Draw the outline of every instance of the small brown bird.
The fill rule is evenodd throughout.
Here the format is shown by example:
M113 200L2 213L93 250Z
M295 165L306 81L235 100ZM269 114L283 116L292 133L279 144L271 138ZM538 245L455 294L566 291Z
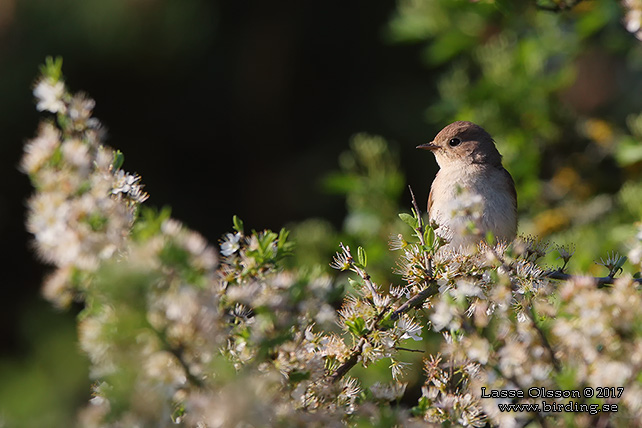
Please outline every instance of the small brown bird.
M428 204L429 219L439 224L438 234L448 240L451 248L466 251L481 240L480 234L468 232L468 224L473 221L483 236L491 231L498 240L512 241L516 235L517 225L517 202L515 186L511 174L503 167L500 155L491 136L481 127L471 122L457 121L447 126L439 132L432 142L420 145L418 148L432 151L440 168L432 184Z

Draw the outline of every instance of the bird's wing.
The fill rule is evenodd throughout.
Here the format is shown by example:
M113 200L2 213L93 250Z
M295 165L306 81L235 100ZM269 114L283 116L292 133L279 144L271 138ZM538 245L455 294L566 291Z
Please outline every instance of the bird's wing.
M517 197L515 185L514 181L511 175L506 169L502 167L503 172L508 180L509 184L509 190L513 199L515 210L517 210Z

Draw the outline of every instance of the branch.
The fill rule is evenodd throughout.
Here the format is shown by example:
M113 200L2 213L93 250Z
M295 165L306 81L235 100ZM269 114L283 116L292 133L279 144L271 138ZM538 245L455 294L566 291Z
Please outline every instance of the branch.
M555 271L550 271L545 273L544 276L552 279L565 281L570 280L584 278L588 278L585 276L567 274L558 270ZM588 277L595 281L599 287L612 284L617 280L611 276L607 276L605 277ZM633 278L632 281L638 284L642 284L642 278Z
M432 280L427 287L416 295L411 298L402 305L395 311L392 313L391 318L393 321L398 319L401 315L411 309L421 305L430 297L436 294L438 290L436 287L429 287L433 284Z
M340 379L351 369L355 366L358 361L358 358L361 354L363 346L366 342L365 337L362 337L358 343L353 349L349 358L339 367L335 371L331 376L331 382L334 383Z
M367 341L366 336L375 330L381 329L378 324L388 311L387 307L379 315L372 328L366 332L352 350L350 356L342 365L337 368L331 376L331 382L335 382L342 378L349 370L357 364L359 356L361 355L363 347ZM433 281L428 281L427 287L411 298L391 314L390 319L394 321L398 319L404 313L423 304L428 298L436 294L439 289L430 286L435 284ZM354 271L363 279L366 286L371 292L374 298L377 291L367 272L355 265L349 249L341 243L340 246ZM425 248L424 227L421 210L419 208L412 188L409 186L413 207L417 215L418 220L418 224L415 230L422 246ZM424 258L425 266L429 275L432 275L432 269L430 256L424 251Z
M537 323L535 319L535 309L531 303L529 311L525 312L539 336L542 343L549 354L553 365L556 372L560 374L562 367L559 361L555 355L555 353L549 341L544 332Z
M357 344L352 350L350 356L342 365L338 367L330 377L333 383L340 379L351 369L357 364L359 355L360 357L363 347L367 341L365 337L373 331L381 328L377 325L388 311L387 309L381 312L378 317L373 328L365 332ZM437 289L429 286L433 284L431 280L428 287L410 299L395 311L394 311L390 317L393 321L397 319L404 313L415 307L421 305L429 297L437 293Z
M182 346L178 348L173 347L166 342L167 347L167 351L171 353L177 360L182 367L185 372L187 379L193 384L197 387L202 389L205 386L203 381L195 376L191 373L189 365L183 357L183 350Z
M402 351L418 353L425 353L425 351L420 349L413 349L401 347L395 347L394 349L398 351Z
M173 355L184 371L188 381L200 389L204 389L205 385L204 381L191 373L190 364L184 359L184 348L182 344L178 344L178 347L171 344L166 333L166 328L161 331L154 329L153 330L162 343L166 351Z

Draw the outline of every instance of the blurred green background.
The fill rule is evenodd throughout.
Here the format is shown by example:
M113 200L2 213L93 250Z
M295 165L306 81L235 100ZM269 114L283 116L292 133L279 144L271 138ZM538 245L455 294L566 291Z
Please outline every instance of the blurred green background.
M291 264L327 264L339 238L363 245L380 278L390 277L389 257L385 256L385 237L397 227L396 212L409 210L409 183L423 208L437 167L431 155L414 150L453 120L473 120L494 136L519 189L520 231L578 247L570 270L607 274L593 262L612 250L625 254L634 233L633 223L642 217L642 96L642 46L629 29L636 29L620 3L612 0L582 1L570 11L544 11L556 2L439 0L308 2L137 0L0 0L0 127L1 133L0 223L5 277L0 312L0 420L24 421L24 427L71 426L77 408L89 399L88 365L76 347L75 311L58 313L39 297L40 282L49 269L34 258L24 226L25 201L31 191L28 179L17 170L23 142L34 135L39 118L30 92L39 66L47 55L64 56L63 71L70 89L87 91L97 102L96 114L108 128L108 144L125 152L127 170L141 174L153 206L172 205L173 215L214 242L231 227L231 215L238 214L251 229L291 227L301 250ZM359 131L383 137L355 136Z

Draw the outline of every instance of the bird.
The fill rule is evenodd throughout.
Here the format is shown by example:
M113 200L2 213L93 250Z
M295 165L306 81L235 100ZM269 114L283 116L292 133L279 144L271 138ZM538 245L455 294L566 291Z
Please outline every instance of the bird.
M446 247L453 250L471 253L490 231L497 241L511 242L515 237L517 230L517 196L514 181L511 175L502 164L502 158L491 135L480 126L468 121L457 121L444 127L431 142L419 145L417 149L424 149L432 152L440 168L431 186L427 207L430 221L437 224L436 234L448 241Z

